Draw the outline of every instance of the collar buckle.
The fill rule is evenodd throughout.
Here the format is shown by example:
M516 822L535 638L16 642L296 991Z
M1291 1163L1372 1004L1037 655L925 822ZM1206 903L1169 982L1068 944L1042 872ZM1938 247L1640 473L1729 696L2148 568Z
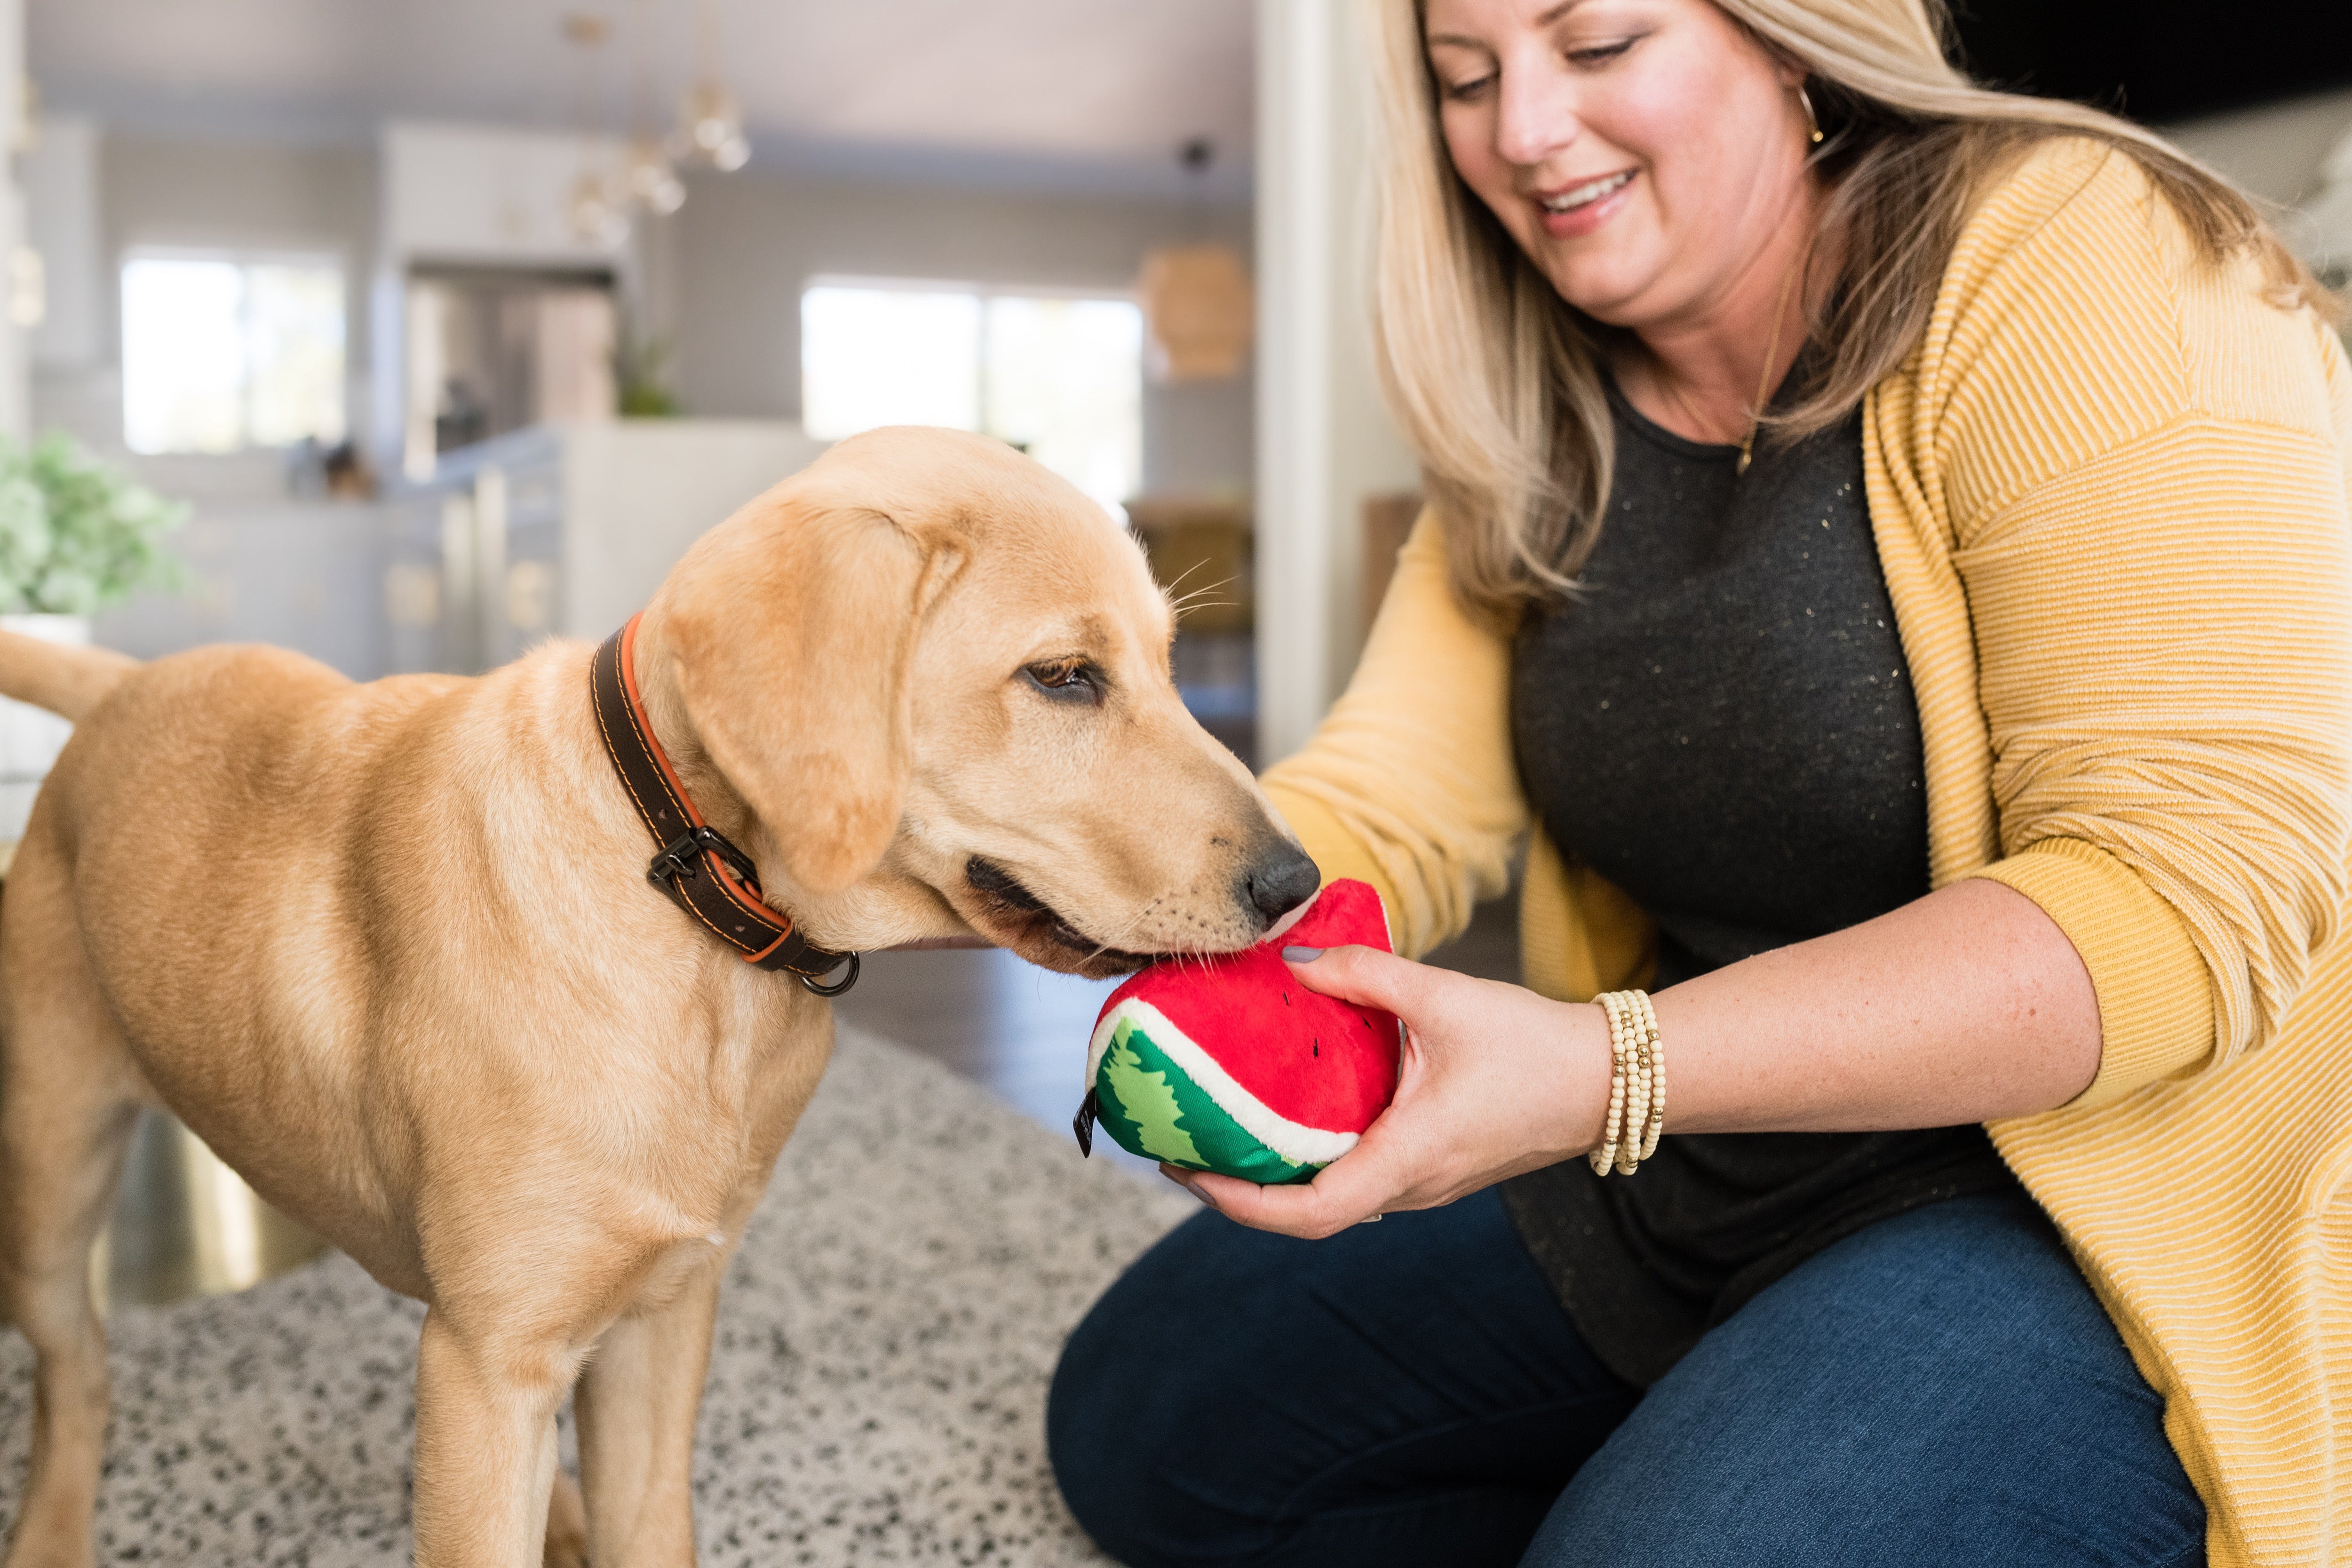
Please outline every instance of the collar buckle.
M696 874L700 854L707 852L718 858L746 889L756 896L760 890L756 868L751 859L716 829L699 825L665 846L653 858L648 868L647 879L656 886L669 885Z
M637 616L596 649L590 669L592 707L615 773L658 849L647 866L647 880L744 960L762 968L790 972L814 995L836 996L856 983L859 956L817 948L796 930L792 917L765 904L752 859L700 817L650 730L635 690L630 658ZM846 968L841 980L828 984L824 976Z

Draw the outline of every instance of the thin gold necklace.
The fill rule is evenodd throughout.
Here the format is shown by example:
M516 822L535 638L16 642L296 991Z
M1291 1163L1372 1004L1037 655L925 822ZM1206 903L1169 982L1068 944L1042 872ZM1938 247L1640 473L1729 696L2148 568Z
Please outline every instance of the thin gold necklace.
M1743 477L1751 465L1753 447L1772 386L1772 374L1777 359L1778 340L1789 299L1802 261L1801 256L1786 273L1777 302L1753 412L1748 428L1738 443L1739 453L1735 474Z

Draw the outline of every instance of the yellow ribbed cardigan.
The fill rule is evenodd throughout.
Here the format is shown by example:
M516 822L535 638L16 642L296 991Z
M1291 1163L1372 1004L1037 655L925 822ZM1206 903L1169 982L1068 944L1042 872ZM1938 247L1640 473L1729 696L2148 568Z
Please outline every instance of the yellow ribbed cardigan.
M2136 163L2093 142L2048 142L1995 188L1962 233L1918 350L1867 398L1863 424L1869 510L1921 714L1933 885L1990 876L2032 898L2070 936L2096 986L2104 1038L2097 1078L2070 1106L1990 1126L1999 1150L2058 1226L2167 1410L2167 1431L2207 1506L2213 1565L2352 1563L2352 940L2338 940L2352 858L2352 377L2335 335L2310 313L2268 303L2253 264L2206 265ZM1464 926L1475 900L1502 891L1511 844L1531 825L1510 756L1507 641L1464 616L1448 592L1443 533L1426 518L1408 543L1356 678L1306 750L1268 772L1265 786L1328 876L1359 875L1381 889L1405 951L1423 952ZM1549 995L1581 998L1645 973L1653 931L1626 896L1556 855L1538 831L1530 845L1521 908L1527 980Z

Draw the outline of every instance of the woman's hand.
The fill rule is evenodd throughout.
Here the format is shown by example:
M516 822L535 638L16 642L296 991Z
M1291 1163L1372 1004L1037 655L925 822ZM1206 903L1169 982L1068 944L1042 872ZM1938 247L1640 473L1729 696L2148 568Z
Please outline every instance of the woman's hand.
M2103 1019L2089 973L2063 930L2029 898L1997 881L1960 880L1871 921L1735 963L1675 986L1654 998L1668 1060L1672 1132L1848 1131L1940 1127L2031 1114L2067 1103L2091 1083L2101 1064ZM1600 1007L1554 1003L1518 987L1472 979L1363 948L1341 948L1291 968L1310 989L1393 1011L1409 1026L1397 1097L1355 1148L1307 1185L1263 1188L1232 1178L1162 1168L1234 1220L1297 1236L1321 1237L1389 1209L1436 1206L1502 1178L1580 1153L1601 1140L1611 1067L1607 1022Z
M1394 1101L1349 1153L1324 1169L1310 1184L1265 1187L1231 1177L1164 1166L1161 1170L1230 1218L1262 1228L1318 1239L1387 1211L1439 1206L1507 1177L1581 1153L1600 1142L1612 1075L1606 1017L1598 1007L1553 1002L1523 988L1433 968L1370 948L1350 946L1290 966L1310 990L1393 1012L1407 1026Z

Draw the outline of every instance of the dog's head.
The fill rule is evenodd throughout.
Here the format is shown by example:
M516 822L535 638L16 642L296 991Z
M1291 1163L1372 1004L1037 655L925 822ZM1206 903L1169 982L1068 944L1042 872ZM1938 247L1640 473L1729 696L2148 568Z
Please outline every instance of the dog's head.
M1174 689L1169 661L1173 616L1136 544L1075 488L994 440L943 430L893 428L849 439L704 537L648 608L638 657L657 730L719 775L750 816L740 826L772 896L801 915L814 941L843 950L975 931L1045 966L1097 976L1123 972L1161 953L1226 952L1250 944L1316 889L1317 870L1277 821L1245 769L1192 719Z

